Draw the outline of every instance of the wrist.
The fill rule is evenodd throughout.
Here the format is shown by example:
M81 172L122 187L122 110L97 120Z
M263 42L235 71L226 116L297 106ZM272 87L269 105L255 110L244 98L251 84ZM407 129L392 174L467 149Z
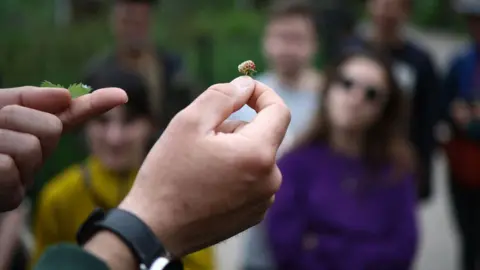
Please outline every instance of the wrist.
M138 268L135 258L132 252L124 243L120 238L113 233L103 230L95 234L84 246L84 250L88 252L107 263L110 269L117 269L121 270L125 269L134 269Z
M180 240L181 238L179 233L175 224L174 215L169 212L165 204L160 206L155 206L155 213L151 213L152 206L148 204L144 204L139 200L130 198L128 197L120 204L118 208L132 213L145 223L152 231L163 245L167 252L169 252L173 257L178 258L185 255L185 248Z
M147 269L155 266L155 269L163 269L167 266L171 269L183 269L182 262L166 250L165 246L144 220L133 211L125 207L122 209L118 208L112 209L107 212L99 208L95 209L80 228L77 233L77 242L81 245L88 251L107 263L113 269L139 269Z

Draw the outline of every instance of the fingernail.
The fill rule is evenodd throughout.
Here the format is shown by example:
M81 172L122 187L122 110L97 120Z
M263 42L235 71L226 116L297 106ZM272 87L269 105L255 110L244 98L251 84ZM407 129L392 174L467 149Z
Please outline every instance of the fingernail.
M254 87L254 81L251 77L247 76L242 76L238 77L231 82L234 86L236 86L239 91L240 95L241 94L245 92L248 91Z

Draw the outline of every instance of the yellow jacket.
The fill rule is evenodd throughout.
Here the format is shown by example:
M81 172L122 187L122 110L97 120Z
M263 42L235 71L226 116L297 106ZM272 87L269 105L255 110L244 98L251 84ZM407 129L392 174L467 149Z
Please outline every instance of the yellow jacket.
M136 176L136 172L131 174L125 179L120 179L106 170L97 159L90 156L83 165L74 165L53 179L45 186L40 195L36 217L34 221L35 251L32 261L32 267L48 246L61 242L75 242L76 231L96 207L111 208L117 206L128 192ZM184 265L186 270L214 270L214 257L212 247L184 257Z

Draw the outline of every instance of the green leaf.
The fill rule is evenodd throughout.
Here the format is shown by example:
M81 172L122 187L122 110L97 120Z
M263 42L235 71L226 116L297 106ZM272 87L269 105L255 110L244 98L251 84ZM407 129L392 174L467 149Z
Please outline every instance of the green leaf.
M92 88L86 85L82 84L73 84L69 86L68 90L69 90L72 97L73 98L75 98L89 93L92 89Z
M86 85L77 83L78 84L73 84L68 87L68 89L73 99L83 95L88 94L92 89L92 88ZM44 81L43 83L42 81L41 87L54 88L65 88L65 87L59 84L54 84L48 81Z
M52 88L65 88L62 85L58 84L54 84L48 81L45 81L41 83L41 87Z

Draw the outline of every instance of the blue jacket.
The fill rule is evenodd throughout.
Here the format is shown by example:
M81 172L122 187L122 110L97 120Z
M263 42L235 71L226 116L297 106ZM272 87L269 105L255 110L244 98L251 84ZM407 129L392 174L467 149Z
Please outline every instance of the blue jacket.
M471 102L475 97L473 92L475 71L477 65L478 53L475 45L471 45L465 50L457 55L451 62L444 84L444 93L442 97L442 117L449 119L448 108L452 101L457 98L461 98Z
M476 45L472 44L456 56L451 62L444 84L444 91L442 97L441 117L450 123L454 130L454 136L459 136L459 131L449 114L449 109L452 102L456 99L462 99L468 102L472 102L480 99L480 89L475 89L474 81L476 74L476 70L478 67L480 56Z

